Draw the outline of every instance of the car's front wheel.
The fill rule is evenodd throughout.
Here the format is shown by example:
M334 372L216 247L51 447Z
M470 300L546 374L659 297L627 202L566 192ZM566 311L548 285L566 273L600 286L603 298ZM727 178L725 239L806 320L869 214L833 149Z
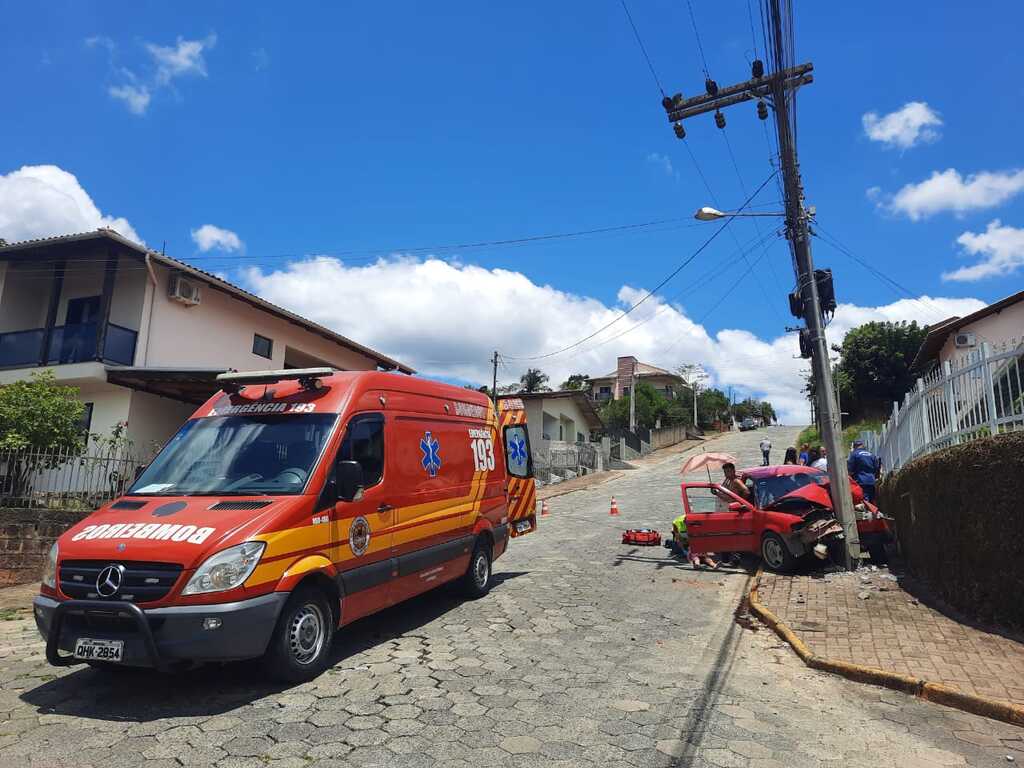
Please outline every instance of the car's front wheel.
M335 626L334 615L323 592L313 587L300 587L291 596L282 610L263 661L263 665L269 676L284 682L294 683L312 680L328 667Z
M795 567L796 561L783 540L778 534L770 531L764 534L761 545L761 553L763 561L772 570L780 572L789 572Z

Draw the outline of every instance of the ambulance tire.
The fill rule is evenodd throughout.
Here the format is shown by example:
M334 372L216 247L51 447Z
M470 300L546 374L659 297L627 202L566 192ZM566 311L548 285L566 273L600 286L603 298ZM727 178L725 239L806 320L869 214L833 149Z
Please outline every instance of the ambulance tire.
M265 673L270 677L281 682L296 683L309 681L321 674L329 666L335 625L332 611L325 595L321 590L311 586L297 588L282 609L262 663Z
M782 538L776 533L769 531L763 535L761 545L761 555L765 563L771 570L782 573L792 572L796 566L796 559L790 552Z
M460 589L463 595L471 599L477 599L483 597L489 592L491 584L491 555L489 543L485 537L478 537L466 574L461 578Z

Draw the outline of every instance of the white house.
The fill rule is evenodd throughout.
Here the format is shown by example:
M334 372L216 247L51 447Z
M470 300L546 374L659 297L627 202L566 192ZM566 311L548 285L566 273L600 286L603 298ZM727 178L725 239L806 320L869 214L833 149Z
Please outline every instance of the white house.
M0 385L26 378L31 371L51 368L61 383L77 386L86 405L87 430L104 435L118 422L127 422L127 436L143 453L166 440L195 407L217 390L213 377L229 369L246 370L330 366L340 370L384 369L412 373L409 367L245 291L220 278L125 239L110 229L8 244L0 239Z
M1017 346L1024 341L1024 291L1006 297L967 316L949 318L931 327L912 364L912 368L924 373L947 362L955 364L977 353L984 343L996 348Z
M587 393L581 389L551 392L525 393L514 395L524 402L528 426L533 447L547 450L554 443L570 444L588 442L592 439L592 433L602 429L604 425Z

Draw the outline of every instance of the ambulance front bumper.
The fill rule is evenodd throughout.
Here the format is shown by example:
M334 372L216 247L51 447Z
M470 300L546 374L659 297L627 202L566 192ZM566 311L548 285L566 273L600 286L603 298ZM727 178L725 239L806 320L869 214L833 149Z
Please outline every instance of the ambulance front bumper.
M45 640L47 659L52 665L61 666L84 663L71 655L79 638L124 641L122 661L123 665L163 668L180 661L226 661L260 657L265 652L281 609L289 596L285 593L272 593L243 601L211 605L170 607L145 610L132 603L123 601L85 600L57 601L41 595L33 599L34 614L37 627Z

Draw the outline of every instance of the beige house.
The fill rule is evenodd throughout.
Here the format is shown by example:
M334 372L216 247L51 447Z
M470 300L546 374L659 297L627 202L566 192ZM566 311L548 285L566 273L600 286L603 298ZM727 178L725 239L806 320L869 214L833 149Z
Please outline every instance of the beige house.
M217 389L213 377L227 369L248 370L330 366L340 370L384 369L412 373L411 368L247 292L218 277L129 241L108 228L92 232L9 244L0 241L0 385L26 378L31 371L50 368L60 382L78 387L86 407L87 431L106 435L117 422L127 423L127 436L142 452L165 441L191 412Z
M534 449L547 450L554 444L571 444L591 441L593 433L603 429L603 424L592 402L584 390L567 390L565 391L529 393L514 395L524 402L531 443Z
M632 378L648 383L661 392L668 398L673 398L677 387L684 386L684 380L679 376L659 367L640 362L634 356L624 356L617 358L617 370L601 377L594 377L590 379L591 388L590 397L598 403L629 396Z
M947 362L955 364L980 350L984 343L994 348L1006 345L1014 346L1024 341L1024 291L1006 297L965 317L952 317L931 327L912 364L912 368L923 374Z

